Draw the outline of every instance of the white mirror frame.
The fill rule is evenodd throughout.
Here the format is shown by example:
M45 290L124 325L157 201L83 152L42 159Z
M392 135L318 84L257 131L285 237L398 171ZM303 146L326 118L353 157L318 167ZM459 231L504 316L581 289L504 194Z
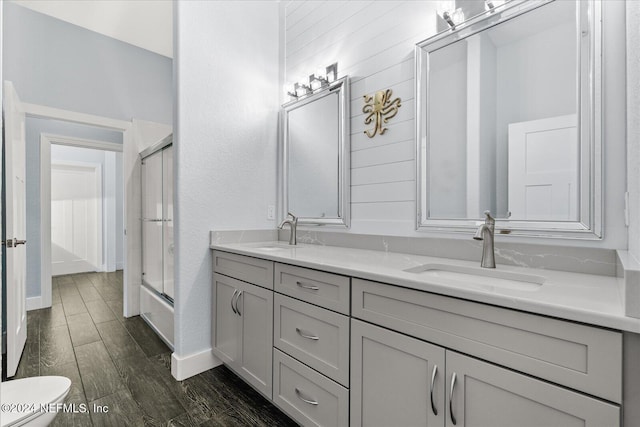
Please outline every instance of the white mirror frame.
M338 187L338 217L334 218L312 217L298 217L298 224L311 225L328 225L350 227L350 155L349 80L347 75L329 84L329 86L303 98L286 103L282 106L281 119L280 155L281 159L279 179L280 183L280 203L279 220L284 219L289 211L288 177L289 163L289 149L290 139L288 129L288 115L291 111L334 93L338 92L339 116L339 128Z
M577 82L580 150L580 217L578 221L536 221L496 219L496 233L520 236L598 240L602 238L603 207L602 202L602 157L601 70L602 37L601 32L601 0L576 1L578 6L577 17L579 30L589 29L587 44L581 42L580 34L576 34L578 42L578 78ZM428 217L429 207L429 198L426 193L429 187L427 166L430 141L428 135L428 100L425 95L428 88L429 53L534 9L556 0L513 0L495 9L493 13L480 15L450 30L438 34L417 44L415 49L416 69L416 154L416 230L451 233L469 233L485 220L480 218L468 219L433 219ZM588 22L583 22L583 16L588 16Z

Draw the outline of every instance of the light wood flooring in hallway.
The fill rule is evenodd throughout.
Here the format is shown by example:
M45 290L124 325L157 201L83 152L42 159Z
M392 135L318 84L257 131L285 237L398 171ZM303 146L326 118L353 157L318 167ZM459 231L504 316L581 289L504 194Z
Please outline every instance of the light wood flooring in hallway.
M109 273L93 273L62 276L53 278L52 307L28 312L27 341L15 378L43 375L61 375L71 379L72 385L66 404L87 405L88 412L59 413L52 425L57 426L295 426L294 422L225 367L219 367L182 381L175 381L170 372L171 351L139 316L127 319L123 317L123 289L122 272ZM93 412L94 405L109 409L107 413Z

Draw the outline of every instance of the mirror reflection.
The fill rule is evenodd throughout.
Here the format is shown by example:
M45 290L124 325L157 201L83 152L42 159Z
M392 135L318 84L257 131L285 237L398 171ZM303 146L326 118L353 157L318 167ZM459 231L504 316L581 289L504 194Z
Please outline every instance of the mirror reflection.
M586 5L571 1L553 1L523 13L486 19L481 30L472 26L467 31L418 44L419 95L422 109L419 137L422 160L418 175L420 180L421 216L418 225L425 225L429 220L480 219L488 209L496 218L510 221L553 222L579 222L589 215L589 169L591 150L589 132L590 91L589 28ZM581 111L584 131L581 136Z
M338 163L340 146L339 141L340 128L338 119L339 99L337 92L330 92L325 96L298 108L293 109L288 113L289 151L289 172L288 176L289 202L289 210L298 216L307 217L323 218L327 217L338 218Z
M348 169L348 153L346 111L346 77L331 84L331 86L319 92L283 105L283 200L282 213L291 212L296 215L301 223L330 224L348 225Z

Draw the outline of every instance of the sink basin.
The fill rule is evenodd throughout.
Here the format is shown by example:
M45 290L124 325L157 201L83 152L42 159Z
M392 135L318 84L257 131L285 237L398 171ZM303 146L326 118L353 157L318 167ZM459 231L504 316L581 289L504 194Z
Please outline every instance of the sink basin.
M536 291L545 283L545 277L537 275L516 272L455 265L449 264L430 263L410 268L403 270L406 272L418 274L428 277L437 278L446 281L451 281L453 285L465 284L464 285L478 288L489 291L494 291L498 288L503 288L522 291Z
M289 249L296 248L297 246L285 244L267 243L259 243L254 246L255 249L267 251L287 250Z

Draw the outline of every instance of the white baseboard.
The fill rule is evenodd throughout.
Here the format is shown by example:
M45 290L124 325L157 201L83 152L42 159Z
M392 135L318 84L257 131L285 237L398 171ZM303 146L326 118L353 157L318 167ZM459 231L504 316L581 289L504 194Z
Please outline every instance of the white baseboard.
M42 304L42 298L41 296L37 296L35 297L30 297L26 298L26 307L27 311L35 310L39 309L44 308Z
M123 270L124 268L124 262L116 262L116 271L119 270Z
M171 364L171 371L172 375L176 380L181 381L188 378L223 364L221 360L214 356L210 349L205 350L205 351L182 357L172 353Z

